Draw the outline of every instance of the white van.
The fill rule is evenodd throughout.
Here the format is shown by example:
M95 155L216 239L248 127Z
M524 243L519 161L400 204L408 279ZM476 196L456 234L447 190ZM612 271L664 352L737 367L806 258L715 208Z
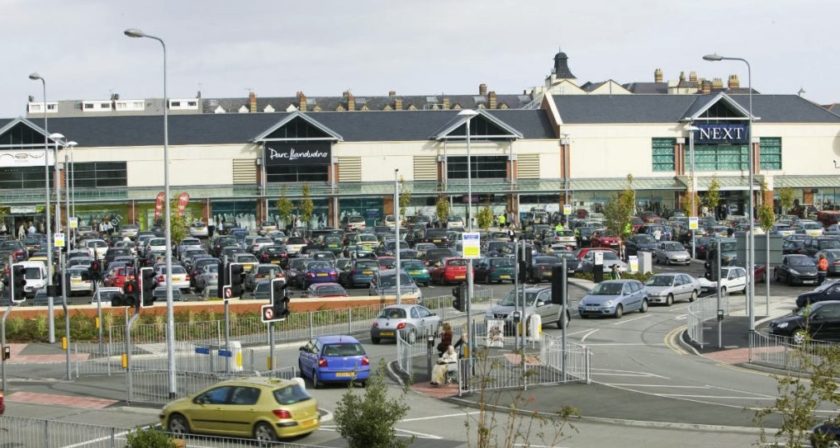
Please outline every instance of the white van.
M15 263L14 266L22 265L25 269L25 275L26 283L24 287L24 293L26 297L34 297L37 290L46 287L47 281L47 272L45 262L37 261L25 261L23 262Z

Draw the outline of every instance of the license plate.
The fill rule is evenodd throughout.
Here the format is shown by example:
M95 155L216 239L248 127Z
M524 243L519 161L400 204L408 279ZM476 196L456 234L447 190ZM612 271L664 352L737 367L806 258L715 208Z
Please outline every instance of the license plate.
M380 331L380 336L394 336L394 332L390 331L382 331L381 333Z
M334 375L336 375L336 377L352 377L354 376L354 372L338 372Z
M587 310L597 310L598 307L596 306L591 306L591 305L586 307Z
M317 276L320 277L326 277L327 275L327 273L318 273Z
M372 275L372 271L363 271L363 274L366 275Z
M442 241L440 240L433 240L434 243L439 243Z
M302 422L301 421L301 426L307 427L312 426L314 426L317 422L317 418L314 418L306 420Z
M278 265L280 264L280 261L278 260L273 260L272 259L271 264Z
M816 283L816 281L814 280L803 280L802 283L805 284L809 284Z
M422 271L410 271L410 274L413 275L418 275L422 274Z
M465 276L463 275L458 275L460 276L455 276L455 279L458 280L464 280L465 278Z
M71 284L74 285L78 285L82 284L82 280L77 280L73 279L75 280L71 280Z
M500 279L509 279L512 277L509 275L500 275Z

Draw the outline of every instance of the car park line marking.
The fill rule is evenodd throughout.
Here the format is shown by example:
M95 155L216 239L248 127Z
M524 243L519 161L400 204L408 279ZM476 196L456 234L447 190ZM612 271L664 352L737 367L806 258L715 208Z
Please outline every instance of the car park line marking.
M431 434L423 433L399 428L395 428L395 431L413 435L423 439L442 440L443 437ZM338 432L337 426L322 426L318 429L322 430L334 432Z
M653 394L660 397L675 398L694 398L717 399L732 399L755 400L774 400L777 398L769 397L761 397L739 396L727 396L705 395L674 394L660 394Z
M707 385L702 386L680 385L651 384L639 384L617 383L610 383L606 385L618 387L651 387L672 388L695 389L709 389L712 387Z
M108 435L94 439L83 442L80 442L75 444L62 446L62 448L78 448L88 446L94 446L101 442L111 440L112 436ZM113 437L122 440L131 431L122 431L113 435ZM146 429L150 428L150 426L148 426L139 429Z
M651 314L645 314L645 315L634 318L633 319L623 320L619 322L616 322L612 324L614 326L623 325L627 323L632 322L643 319L648 318L654 316Z
M647 343L591 343L587 344L588 347L601 346L666 346L666 344L662 343L651 344Z
M682 314L674 317L675 320L680 321L687 320L688 314Z
M473 411L475 412L457 413L431 416L411 418L405 419L400 420L401 423L410 422L430 420L463 416L468 416L478 414L481 412L479 411Z
M570 336L572 336L588 332L594 329L590 328L587 328L587 329L577 331L568 333L565 335Z
M599 329L594 329L590 331L583 336L580 341L581 343L585 342L586 338L595 333L599 331Z
M621 370L591 368L592 373L597 375L614 376L624 376L647 377L653 377L671 381L671 378L656 374L647 372L641 372Z

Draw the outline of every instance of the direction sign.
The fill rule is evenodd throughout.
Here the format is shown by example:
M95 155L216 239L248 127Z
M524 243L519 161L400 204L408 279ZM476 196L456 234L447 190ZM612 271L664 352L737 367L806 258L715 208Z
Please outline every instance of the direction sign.
M463 233L462 250L462 257L472 259L481 257L480 240L480 234L477 232L467 232Z
M572 208L571 204L564 204L563 207L563 215L568 216L572 214Z
M65 238L63 233L55 233L54 236L54 247L59 248L63 248L65 245Z
M595 252L594 253L594 265L603 265L603 258L604 256L602 251L597 251Z
M689 229L692 230L697 230L699 227L699 222L698 217L694 216L690 217L689 218Z

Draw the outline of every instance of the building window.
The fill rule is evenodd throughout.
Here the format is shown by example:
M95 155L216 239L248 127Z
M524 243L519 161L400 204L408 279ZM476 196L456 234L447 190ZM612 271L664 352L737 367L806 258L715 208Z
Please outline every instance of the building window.
M695 166L697 171L744 171L748 170L748 146L744 145L701 145L695 147Z
M760 168L763 170L782 170L782 145L781 138L775 137L762 137L760 140Z
M44 166L38 167L6 167L0 168L0 190L23 189L32 189L39 188L43 190L45 188L44 173ZM50 183L52 186L54 178L50 175Z
M269 183L292 182L328 182L328 169L329 165L321 164L312 164L314 165L290 166L270 166L266 167L267 175L267 180Z
M471 156L471 175L473 179L490 178L499 178L503 179L507 177L507 156ZM448 157L448 179L467 179L467 157Z
M115 187L123 187L127 186L127 173L126 162L90 162L88 163L75 163L75 167L70 167L73 171L74 183L76 187L85 188Z
M671 172L675 171L675 163L674 148L676 143L675 139L669 138L652 138L652 149L653 153L652 160L653 171L656 172L671 171Z

